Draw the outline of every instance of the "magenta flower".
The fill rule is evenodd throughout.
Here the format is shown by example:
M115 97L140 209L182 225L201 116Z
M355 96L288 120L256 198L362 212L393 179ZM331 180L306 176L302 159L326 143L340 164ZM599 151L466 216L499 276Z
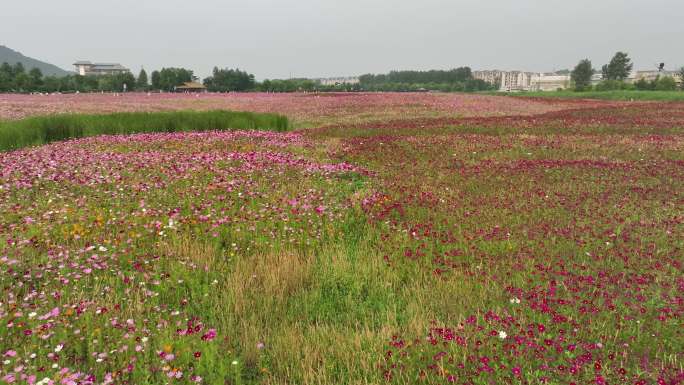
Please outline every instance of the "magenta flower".
M214 329L209 329L206 333L202 335L201 339L204 341L209 341L213 340L216 336L216 330Z

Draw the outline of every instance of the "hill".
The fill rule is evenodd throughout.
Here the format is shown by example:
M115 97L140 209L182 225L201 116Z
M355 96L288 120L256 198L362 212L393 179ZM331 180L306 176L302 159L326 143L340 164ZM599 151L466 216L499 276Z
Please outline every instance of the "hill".
M19 62L23 64L27 71L33 68L39 68L44 75L67 76L70 73L54 65L35 59L25 56L19 52L13 50L0 44L0 63L5 62L12 64Z

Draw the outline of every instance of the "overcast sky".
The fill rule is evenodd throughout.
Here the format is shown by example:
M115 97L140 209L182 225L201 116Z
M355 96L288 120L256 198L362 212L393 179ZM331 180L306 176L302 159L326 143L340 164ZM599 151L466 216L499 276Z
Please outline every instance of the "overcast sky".
M618 50L628 51L639 69L650 69L663 60L671 69L684 64L684 0L239 0L25 0L17 1L3 0L0 9L0 43L30 56L71 70L75 60L119 62L137 73L142 66L149 71L164 66L189 67L202 76L208 75L213 67L238 67L255 74L257 78L317 77L386 72L393 69L446 69L467 65L475 69L517 69L533 71L546 71L571 67L580 59L589 57L598 69Z

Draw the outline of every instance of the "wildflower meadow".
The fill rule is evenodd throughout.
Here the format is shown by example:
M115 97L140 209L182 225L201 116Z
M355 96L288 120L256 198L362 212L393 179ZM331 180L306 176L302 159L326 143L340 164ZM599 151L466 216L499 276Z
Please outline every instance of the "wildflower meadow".
M684 103L547 99L434 93L248 94L167 95L165 94L0 95L0 120L16 121L36 115L218 109L278 114L290 119L288 129L184 131L85 136L0 153L0 382L11 384L71 385L90 384L483 384L596 384L672 385L684 383Z

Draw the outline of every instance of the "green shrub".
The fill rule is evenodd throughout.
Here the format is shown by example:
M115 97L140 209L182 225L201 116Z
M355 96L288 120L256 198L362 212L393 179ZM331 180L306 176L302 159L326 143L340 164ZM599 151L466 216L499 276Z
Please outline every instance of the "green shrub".
M96 115L78 114L65 114L31 117L17 121L0 121L0 151L12 150L34 145L40 145L56 141L89 136L159 132L170 132L249 129L254 130L287 131L289 124L287 117L274 114L213 110L215 111L133 112Z
M677 89L677 84L674 78L673 78L669 76L664 76L666 77L662 77L657 80L655 86L655 90L662 91L673 91Z

